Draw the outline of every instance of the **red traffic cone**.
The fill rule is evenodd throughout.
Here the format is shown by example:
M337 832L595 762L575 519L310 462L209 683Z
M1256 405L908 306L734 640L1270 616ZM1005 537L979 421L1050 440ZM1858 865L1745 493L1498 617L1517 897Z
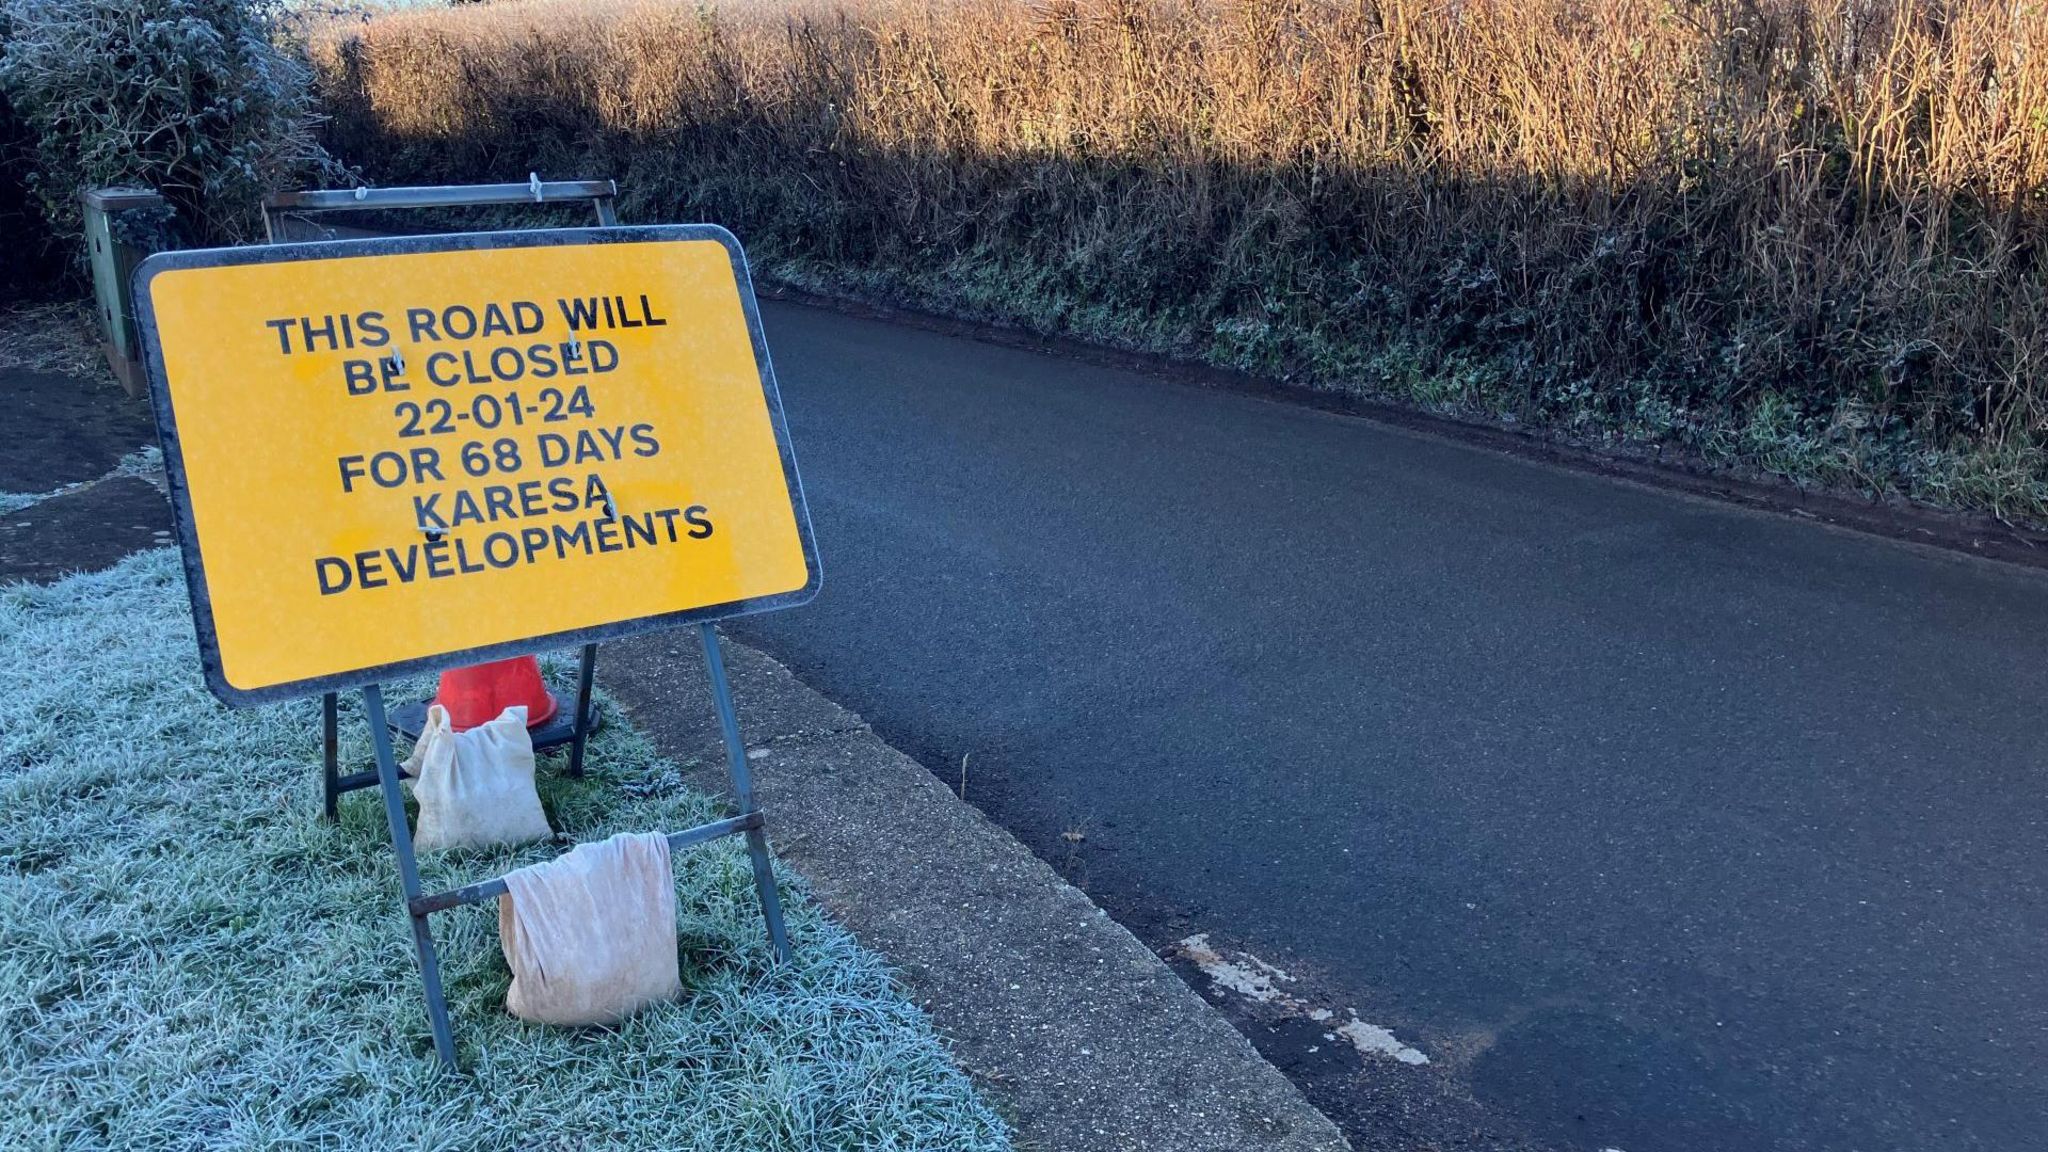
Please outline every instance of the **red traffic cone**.
M528 728L540 726L553 717L559 704L543 683L536 655L528 655L443 671L434 702L448 709L452 726L458 731L474 728L497 718L509 706L526 705Z

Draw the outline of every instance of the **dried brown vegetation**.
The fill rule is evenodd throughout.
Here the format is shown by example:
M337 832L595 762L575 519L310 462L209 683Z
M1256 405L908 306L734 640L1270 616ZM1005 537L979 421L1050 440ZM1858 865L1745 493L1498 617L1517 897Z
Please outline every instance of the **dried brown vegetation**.
M2036 519L2048 513L2048 316L2041 241L2048 223L2048 10L2000 0L1253 0L1179 3L1099 0L754 4L717 12L669 0L510 4L394 15L325 31L316 45L337 151L383 182L607 173L622 180L629 220L716 219L737 231L771 274L1254 368L1615 442L1682 446L1706 459Z

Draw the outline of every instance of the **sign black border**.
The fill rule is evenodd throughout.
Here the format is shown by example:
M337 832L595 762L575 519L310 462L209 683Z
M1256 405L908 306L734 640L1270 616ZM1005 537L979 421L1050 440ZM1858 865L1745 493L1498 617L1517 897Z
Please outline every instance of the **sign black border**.
M152 255L138 266L131 281L131 297L146 352L150 391L206 683L215 696L231 706L247 706L348 689L397 677L528 653L535 650L571 646L801 605L816 596L822 579L811 523L745 255L736 237L715 224L525 230L409 236L164 252ZM730 258L794 512L807 573L805 586L793 591L536 636L252 689L237 688L225 678L183 462L181 442L165 371L150 286L156 274L175 270L314 260L329 260L439 252L597 244L702 241L721 243Z

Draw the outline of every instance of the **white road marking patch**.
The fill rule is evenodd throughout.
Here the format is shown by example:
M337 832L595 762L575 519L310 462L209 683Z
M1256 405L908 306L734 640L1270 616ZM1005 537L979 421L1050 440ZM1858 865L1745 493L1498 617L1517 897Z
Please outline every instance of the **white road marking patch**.
M1230 961L1209 945L1206 934L1197 934L1179 941L1180 949L1218 986L1263 1004L1281 998L1282 994L1273 984L1271 977L1257 968L1273 972L1279 971L1247 955L1255 967Z
M1376 1054L1389 1056L1405 1064L1414 1065L1425 1065L1429 1063L1428 1056L1416 1049L1401 1043L1391 1031L1355 1018L1335 1029L1336 1034L1347 1040L1363 1054L1371 1055Z
M1259 1003L1272 1005L1287 1014L1320 1023L1334 1019L1336 1014L1326 1007L1312 1006L1278 988L1275 982L1294 983L1297 978L1249 953L1237 952L1234 960L1212 945L1205 932L1181 939L1177 948L1219 988ZM1322 1037L1333 1042L1342 1037L1364 1056L1386 1056L1405 1064L1417 1066L1431 1063L1425 1053L1400 1041L1391 1030L1359 1019L1353 1011L1349 1020Z
M1243 953L1243 958L1269 975L1272 979L1287 983L1295 982L1296 978L1276 966L1270 964L1255 956L1248 953Z

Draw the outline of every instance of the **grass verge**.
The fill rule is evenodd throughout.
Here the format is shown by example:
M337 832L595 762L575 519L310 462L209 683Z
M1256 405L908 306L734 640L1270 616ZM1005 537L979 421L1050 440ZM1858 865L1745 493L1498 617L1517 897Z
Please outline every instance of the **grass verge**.
M318 819L316 711L304 705L228 711L203 691L176 554L154 550L102 573L0 590L0 1148L174 1149L249 1147L411 1148L1005 1149L1009 1136L882 965L795 889L787 903L797 963L773 971L744 855L732 840L676 857L684 996L611 1029L562 1030L520 1023L502 1011L509 975L497 946L494 905L438 914L435 925L465 1073L446 1077L435 1065L380 804L371 792L345 799L338 825ZM543 757L541 796L555 827L576 840L698 823L719 812L614 711L592 746L592 775L570 781ZM498 873L561 852L561 844L423 858L429 888ZM367 762L369 740L359 716L344 714L344 757Z

